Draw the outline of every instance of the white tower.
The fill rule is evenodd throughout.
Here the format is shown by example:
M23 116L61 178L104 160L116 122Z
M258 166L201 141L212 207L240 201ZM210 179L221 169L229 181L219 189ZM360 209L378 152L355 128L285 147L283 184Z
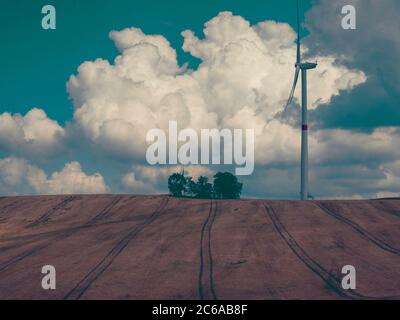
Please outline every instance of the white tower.
M302 62L301 55L300 32L299 2L299 0L297 0L297 54L295 68L296 68L294 82L286 107L290 104L293 98L297 83L300 71L301 69L302 79L302 117L301 121L302 125L301 146L301 200L309 200L309 194L308 175L309 171L308 162L309 159L308 154L308 120L307 115L308 111L307 100L307 70L315 69L318 63Z

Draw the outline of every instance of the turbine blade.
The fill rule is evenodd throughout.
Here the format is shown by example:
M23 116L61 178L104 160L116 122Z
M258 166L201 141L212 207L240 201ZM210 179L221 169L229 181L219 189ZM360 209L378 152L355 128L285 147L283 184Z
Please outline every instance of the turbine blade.
M286 110L288 106L289 106L293 99L294 95L298 80L300 71L300 67L298 66L297 65L296 70L294 80L290 95L286 105L284 109L285 110Z

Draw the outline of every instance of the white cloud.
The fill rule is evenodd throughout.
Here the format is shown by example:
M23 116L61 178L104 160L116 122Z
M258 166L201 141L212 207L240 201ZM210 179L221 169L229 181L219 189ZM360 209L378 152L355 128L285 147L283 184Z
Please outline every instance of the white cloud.
M27 160L23 159L9 157L11 158L0 159L0 193L4 195L31 194L35 193L46 180L46 175L44 171L35 166L31 165Z
M219 116L232 115L246 106L254 108L263 119L270 119L282 109L293 81L295 53L296 48L295 44L296 34L288 24L269 21L252 26L240 16L234 16L228 12L223 12L206 24L204 32L206 37L202 40L198 39L191 31L182 32L185 39L183 48L195 56L203 60L202 66L192 75L201 85L205 89L203 93L208 105L218 112ZM360 71L347 69L336 64L333 56L315 56L308 59L319 62L318 68L309 75L309 91L310 109L315 108L319 105L330 101L333 96L339 94L340 90L352 89L355 85L365 82L365 75ZM303 53L309 50L303 47Z
M100 194L105 193L109 191L108 187L105 185L104 178L98 173L91 176L86 175L82 170L81 165L77 162L72 162L67 164L60 172L54 172L51 176L46 182L46 185L43 191L39 191L42 193L61 194Z
M386 163L381 166L369 166L361 162L357 163L349 163L345 164L326 164L320 165L314 164L310 164L310 194L317 199L369 199L395 196L400 197L400 172L399 174L400 162ZM256 173L256 177L243 178L246 194L258 197L270 197L280 199L298 199L300 188L300 169L297 165L287 167L259 167Z
M121 180L122 185L125 189L138 192L143 192L154 191L154 190L153 186L145 183L146 182L141 181L136 178L136 174L134 172L130 172L123 176Z
M78 74L71 77L68 83L68 90L73 100L75 108L74 120L91 142L111 156L120 156L143 160L146 148L145 137L148 130L155 128L167 129L169 120L177 120L180 128L218 128L240 124L250 128L255 124L258 134L255 139L261 144L255 149L268 150L273 156L257 158L263 163L274 160L293 158L290 154L298 149L292 139L295 130L276 122L264 124L282 110L293 80L295 52L295 33L288 24L269 21L252 26L243 18L224 11L208 22L204 30L205 38L201 40L190 31L183 31L184 42L183 49L203 61L197 70L187 70L178 66L175 51L164 37L144 34L140 29L133 28L111 32L110 37L122 53L116 58L113 64L101 59L83 63L78 70ZM311 58L319 61L319 67L310 77L310 108L317 108L320 104L328 102L342 90L349 90L366 80L365 75L360 71L335 64L333 56L319 56ZM244 114L250 122L238 121Z
M398 31L400 27L400 21L397 16L400 9L400 2L396 0L338 0L334 1L328 0L319 0L306 14L307 25L310 35L306 41L312 48L313 52L320 52L324 54L340 54L339 58L354 66L362 68L366 73L376 75L383 79L386 85L390 87L400 93L400 67L397 62L400 51L400 40L398 36ZM349 31L342 28L341 23L343 16L340 10L346 5L352 5L356 8L357 18L357 29Z
M396 192L380 192L376 193L376 194L374 198L380 199L387 198L400 198L400 192L394 193Z
M366 133L341 129L319 130L312 134L315 140L311 146L314 161L318 163L327 165L331 163L342 164L358 163L373 164L378 164L392 161L400 156L400 138L399 129L394 127L383 127L375 129L372 133Z
M398 194L400 195L400 161L394 161L394 162L383 164L380 166L380 170L382 171L384 175L384 179L382 179L378 182L378 186L380 190L385 190L386 193L390 193L390 190L398 190Z
M30 155L32 156L43 157L56 153L62 147L60 142L65 133L63 128L55 121L49 119L44 111L40 109L34 108L28 112L25 116L18 114L13 115L9 113L4 113L0 115L0 148L15 154Z
M54 172L50 177L41 169L34 165L30 164L27 160L18 158L6 158L0 160L0 193L5 195L26 194L49 194L53 195L60 194L100 194L108 192L109 190L104 181L103 177L99 174L95 174L91 176L86 175L78 162L73 162L66 164L64 168L59 172Z

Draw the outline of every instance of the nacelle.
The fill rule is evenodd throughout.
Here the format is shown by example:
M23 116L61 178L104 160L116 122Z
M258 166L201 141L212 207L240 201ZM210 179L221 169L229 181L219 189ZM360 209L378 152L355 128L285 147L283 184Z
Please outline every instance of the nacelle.
M315 69L317 67L317 63L313 63L305 62L306 63L301 63L300 66L301 69L306 70L311 69Z

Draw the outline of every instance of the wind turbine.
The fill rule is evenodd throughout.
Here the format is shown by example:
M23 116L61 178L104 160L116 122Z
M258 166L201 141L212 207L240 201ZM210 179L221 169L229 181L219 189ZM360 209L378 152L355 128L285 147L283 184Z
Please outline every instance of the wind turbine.
M293 86L287 103L285 109L289 106L293 99L300 72L301 70L302 80L302 125L301 148L301 200L308 200L309 196L308 175L308 135L307 104L307 70L315 69L317 67L317 63L303 62L301 58L300 43L300 25L299 0L297 0L297 52L295 68L295 74Z

